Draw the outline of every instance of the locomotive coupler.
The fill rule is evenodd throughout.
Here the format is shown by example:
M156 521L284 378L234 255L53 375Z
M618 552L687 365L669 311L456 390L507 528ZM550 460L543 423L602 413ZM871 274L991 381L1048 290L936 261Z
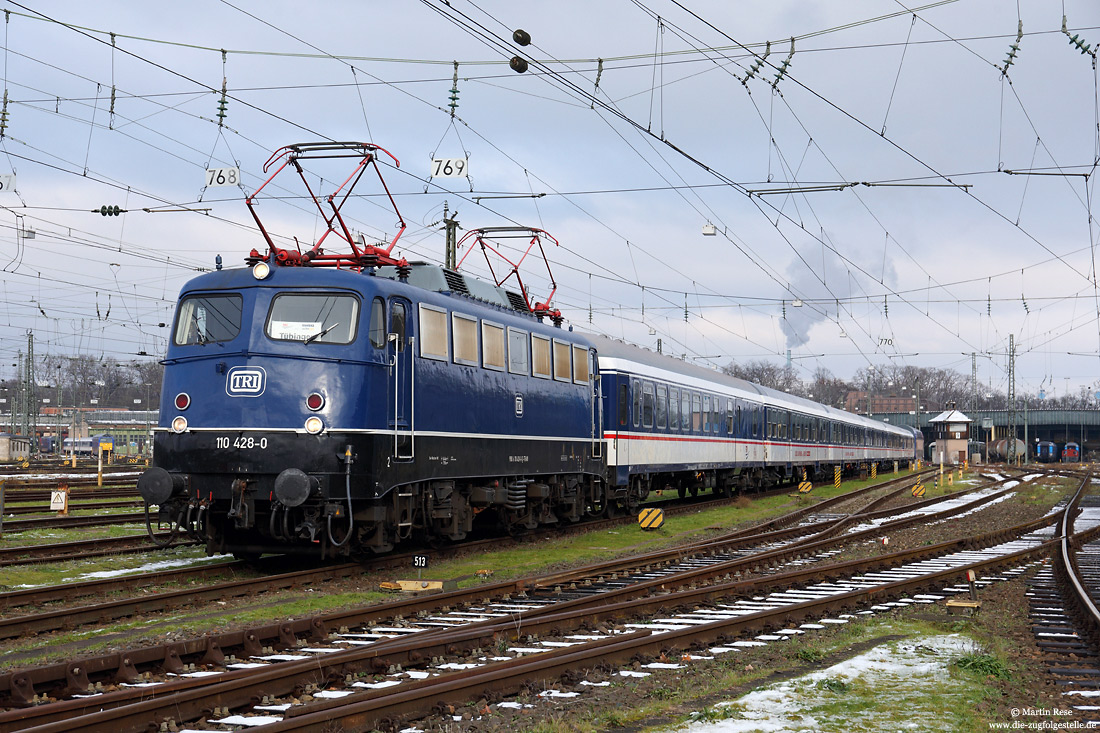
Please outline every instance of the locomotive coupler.
M235 479L231 485L231 507L227 514L228 518L233 519L236 527L242 529L251 529L255 520L255 511L253 498L248 490L248 484L252 482L247 479Z

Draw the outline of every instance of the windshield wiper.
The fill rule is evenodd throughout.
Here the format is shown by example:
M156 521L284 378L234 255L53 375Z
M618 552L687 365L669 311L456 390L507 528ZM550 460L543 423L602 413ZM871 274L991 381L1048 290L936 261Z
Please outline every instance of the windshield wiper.
M306 338L303 343L305 344L309 344L318 339L326 335L339 325L339 321L322 330Z

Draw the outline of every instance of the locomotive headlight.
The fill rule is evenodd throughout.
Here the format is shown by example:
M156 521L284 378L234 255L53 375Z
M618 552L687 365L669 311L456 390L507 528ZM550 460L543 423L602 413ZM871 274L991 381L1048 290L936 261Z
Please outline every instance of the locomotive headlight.
M318 435L324 428L323 420L316 416L311 416L306 420L304 425L306 432L312 435Z
M173 432L179 434L184 432L187 430L188 424L187 419L182 416L177 416L172 421L171 425Z
M267 263L262 261L255 264L252 270L253 277L258 280L264 280L271 274L271 266Z

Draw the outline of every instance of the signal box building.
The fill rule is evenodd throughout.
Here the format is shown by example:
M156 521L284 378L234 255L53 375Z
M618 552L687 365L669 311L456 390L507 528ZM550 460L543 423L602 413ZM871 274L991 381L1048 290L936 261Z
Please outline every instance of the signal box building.
M935 452L931 457L932 462L940 464L960 465L967 460L970 419L962 413L952 408L941 413L929 421L934 432L936 444Z

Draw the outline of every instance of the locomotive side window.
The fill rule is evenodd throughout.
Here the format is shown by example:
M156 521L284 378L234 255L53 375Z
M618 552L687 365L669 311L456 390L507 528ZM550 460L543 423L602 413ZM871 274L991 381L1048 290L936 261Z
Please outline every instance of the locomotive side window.
M452 336L454 360L457 363L478 367L477 319L457 313L452 313Z
M657 390L656 426L659 428L665 428L667 424L668 402L668 389L666 385L658 385Z
M532 354L532 365L534 377L547 378L551 378L551 360L550 341L546 338L532 334L531 340Z
M186 345L212 343L232 340L239 334L242 320L242 298L238 295L207 295L186 297L179 306L174 339L175 345Z
M376 348L383 348L386 342L385 323L385 304L383 299L376 297L372 302L370 321L370 340L372 345Z
M509 371L513 373L527 375L529 371L528 336L526 332L511 328L508 328L508 361Z
M668 424L670 429L679 429L679 390L675 388L670 388L669 393L669 409Z
M354 296L316 293L287 293L274 296L266 325L266 334L273 339L312 343L347 344L353 341L357 325L359 302Z
M391 310L391 333L396 334L396 349L399 353L404 351L406 344L406 310L403 303L393 302Z
M419 307L420 333L420 356L440 360L448 360L447 329L446 310L421 303Z
M561 381L572 381L572 370L570 356L571 350L569 344L554 339L553 344L554 370L554 379Z
M654 383L646 381L643 387L642 420L643 426L648 428L654 426L655 398Z
M589 380L588 355L587 349L582 346L572 345L573 359L573 381L578 384L587 384Z
M482 321L482 361L485 368L503 371L505 368L505 332L502 326Z

